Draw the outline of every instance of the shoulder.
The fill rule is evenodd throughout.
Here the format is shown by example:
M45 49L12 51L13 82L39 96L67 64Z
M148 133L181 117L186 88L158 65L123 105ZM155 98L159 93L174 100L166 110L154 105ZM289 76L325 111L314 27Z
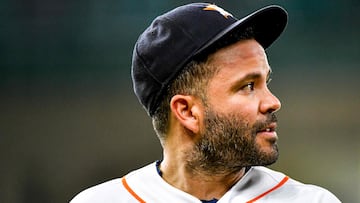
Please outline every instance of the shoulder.
M272 197L279 197L284 196L290 200L295 199L302 199L302 201L311 202L320 202L335 203L340 202L335 195L326 189L315 185L309 184L305 184L291 178L280 172L275 171L265 167L253 167L253 173L257 174L262 180L271 183L274 189L272 192Z
M127 195L127 194L123 189L122 184L121 182L122 178L117 178L89 188L81 192L74 197L70 202L71 203L82 203L109 202L122 202Z
M125 180L124 177L111 180L94 186L82 191L73 198L69 203L96 203L105 202L109 203L114 202L118 203L125 202L127 203L134 202L134 198L131 194L127 189L124 184ZM146 167L136 170L135 170L126 175L126 177L132 177L139 173L146 170L150 166L144 166Z

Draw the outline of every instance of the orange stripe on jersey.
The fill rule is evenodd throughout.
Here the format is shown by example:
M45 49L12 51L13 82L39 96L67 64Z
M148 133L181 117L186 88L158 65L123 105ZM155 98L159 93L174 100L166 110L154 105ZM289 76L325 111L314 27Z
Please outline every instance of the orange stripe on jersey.
M122 178L122 183L126 190L137 200L141 203L146 203L145 201L132 190L126 181L125 177Z
M258 200L267 195L275 190L279 188L287 182L289 178L288 176L285 176L277 185L265 192L251 200L246 202L247 203L252 203Z

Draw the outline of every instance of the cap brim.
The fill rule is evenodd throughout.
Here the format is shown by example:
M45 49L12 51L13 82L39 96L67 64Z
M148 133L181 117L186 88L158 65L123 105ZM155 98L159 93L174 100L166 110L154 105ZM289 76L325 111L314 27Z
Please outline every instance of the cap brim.
M227 28L218 34L203 46L196 53L196 55L201 55L208 50L212 50L211 48L217 45L219 42L226 41L226 44L230 44L234 43L239 40L237 37L248 28L251 27L255 40L265 49L269 47L280 35L286 27L288 19L288 14L283 8L279 6L271 5L258 10L243 18L237 21Z

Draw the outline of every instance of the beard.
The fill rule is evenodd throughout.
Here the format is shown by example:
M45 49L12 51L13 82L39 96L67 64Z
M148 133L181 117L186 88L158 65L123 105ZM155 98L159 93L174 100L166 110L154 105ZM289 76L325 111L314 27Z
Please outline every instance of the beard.
M256 141L257 133L266 126L273 122L277 121L275 114L269 113L265 119L261 121L258 121L251 125L245 121L245 119L235 114L223 115L210 110L207 108L205 115L205 128L200 137L195 144L192 150L187 153L187 163L189 168L196 171L200 171L211 174L223 174L236 172L245 167L254 166L266 166L275 163L279 155L276 140L270 141L270 150L264 150Z

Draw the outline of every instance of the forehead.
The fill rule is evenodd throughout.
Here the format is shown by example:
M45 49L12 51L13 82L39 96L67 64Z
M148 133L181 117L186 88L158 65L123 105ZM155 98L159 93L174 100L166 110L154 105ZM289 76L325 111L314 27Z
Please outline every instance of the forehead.
M266 79L271 71L265 52L263 48L259 43L254 40L243 40L245 41L240 41L230 46L221 49L209 57L209 62L212 66L216 67L217 71L213 77L210 82L210 86L214 86L217 88L226 88L227 85L231 85L251 75L256 75Z
M267 63L267 59L266 56L265 51L263 48L256 40L251 39L249 40L242 40L229 46L223 48L219 50L210 56L209 59L210 63L212 63L216 65L226 64L250 60L252 59L260 61L261 60Z

